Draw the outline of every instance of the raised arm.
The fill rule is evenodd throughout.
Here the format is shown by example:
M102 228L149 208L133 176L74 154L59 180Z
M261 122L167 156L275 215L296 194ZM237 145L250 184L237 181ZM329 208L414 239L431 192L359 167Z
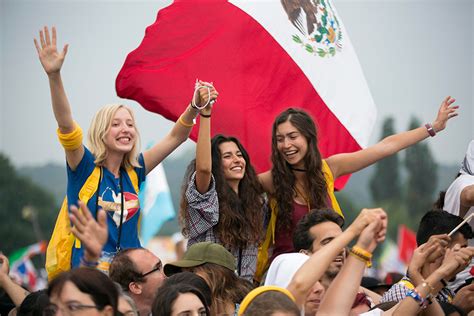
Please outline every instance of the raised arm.
M52 27L52 38L50 37L49 30L46 26L39 33L39 44L35 37L34 42L41 63L48 77L49 81L52 104L53 112L59 128L60 133L65 134L72 133L76 127L73 120L71 108L63 85L60 72L68 50L68 45L66 44L61 52L58 52L56 43L57 43L56 27ZM84 155L84 150L83 145L71 150L65 148L66 158L71 169L74 171Z
M356 244L351 251L351 255L348 257L346 262L328 289L318 311L318 315L349 315L355 298L360 286L361 279L365 270L367 262L367 258L363 259L359 258L360 250L367 252L371 255L375 249L378 243L382 242L385 238L387 227L387 219L385 214L380 213L380 216L376 217L361 233ZM344 295L339 294L344 293Z
M430 134L427 127L421 125L421 127L408 131L386 137L378 143L370 147L356 152L333 155L326 160L332 172L335 179L341 176L358 171L384 158L394 154L401 150L413 145L427 138ZM439 109L437 117L431 125L435 134L445 129L448 119L458 115L456 110L460 107L452 104L456 101L448 96L443 101Z
M339 254L342 248L346 247L349 242L358 235L371 223L379 218L386 218L385 212L381 209L363 209L359 215L349 227L340 235L335 238L327 245L311 255L310 257L295 274L287 288L294 295L297 305L301 306L304 304L306 296L309 290L322 276L335 257Z
M201 115L198 138L196 148L196 176L195 181L197 190L202 194L208 191L211 179L212 167L210 126L211 120L212 105L210 102L209 105L200 112ZM199 91L199 103L204 105L207 101L207 89L201 88ZM209 86L211 93L216 94L215 88L208 84L200 82L202 84Z
M193 122L199 111L191 106L190 104L178 119L169 133L159 142L150 149L144 152L144 158L146 169L146 174L152 170L164 159L188 138L194 124ZM211 101L217 98L217 93L214 89L211 93ZM205 89L206 99L207 101L207 89Z
M460 203L459 216L464 218L467 212L470 208L470 207L474 206L474 185L469 185L462 190L460 197Z
M4 255L0 253L0 286L10 298L17 308L21 304L25 298L29 293L28 291L24 289L19 285L12 280L9 275L9 262L8 258Z

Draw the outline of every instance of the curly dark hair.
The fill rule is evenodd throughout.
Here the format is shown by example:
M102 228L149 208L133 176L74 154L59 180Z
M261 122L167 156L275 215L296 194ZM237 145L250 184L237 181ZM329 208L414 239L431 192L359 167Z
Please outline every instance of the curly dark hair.
M327 187L324 175L322 169L322 159L317 142L317 132L315 124L312 118L304 111L299 109L289 108L283 112L275 119L272 129L272 162L273 166L271 172L273 180L273 185L275 189L274 195L278 205L278 214L277 225L279 229L291 227L293 204L295 193L295 183L296 179L290 165L285 159L277 146L277 129L279 125L288 121L304 136L308 144L308 149L304 159L304 164L306 172L305 186L307 190L311 208L318 209L324 209L328 207L327 202Z
M249 155L237 138L220 134L213 137L211 141L212 171L219 202L219 222L214 228L214 232L222 244L227 248L237 247L238 248L244 248L250 245L260 242L263 237L263 223L264 215L262 211L264 202L263 193L263 188L258 180L257 175L251 163ZM232 142L236 144L240 151L246 163L244 178L239 182L238 195L226 181L221 164L222 159L219 145L227 142ZM195 159L187 168L182 189L182 197L180 205L180 219L183 229L183 235L188 237L188 229L185 224L187 216L187 202L184 195L184 192L189 180L195 169Z

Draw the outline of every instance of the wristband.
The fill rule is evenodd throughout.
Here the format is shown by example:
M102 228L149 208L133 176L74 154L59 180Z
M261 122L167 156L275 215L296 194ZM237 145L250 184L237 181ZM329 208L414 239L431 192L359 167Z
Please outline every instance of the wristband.
M80 265L84 267L96 268L98 266L99 262L97 261L92 261L94 262L88 261L82 257L81 257L80 261Z
M211 118L211 114L204 114L200 113L199 115L202 117L207 118Z
M429 135L432 137L434 137L436 134L436 132L433 127L431 123L426 123L425 126L427 130Z
M179 123L183 126L189 128L193 127L195 124L194 119L192 123L186 123L182 117L181 115L178 120Z
M354 246L350 251L350 254L360 260L364 262L369 269L372 265L371 258L372 258L372 254L358 246Z

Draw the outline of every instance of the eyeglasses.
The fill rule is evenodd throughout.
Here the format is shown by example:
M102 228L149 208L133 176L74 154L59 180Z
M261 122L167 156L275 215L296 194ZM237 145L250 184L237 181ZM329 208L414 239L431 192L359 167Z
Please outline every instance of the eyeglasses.
M141 274L142 279L143 278L150 274L155 273L153 272L160 271L162 268L162 264L160 261L153 269L145 273Z
M52 316L56 315L59 310L61 311L63 315L74 315L86 309L98 309L98 307L94 305L89 305L74 303L67 303L64 307L60 307L54 304L49 304L43 311L43 316Z

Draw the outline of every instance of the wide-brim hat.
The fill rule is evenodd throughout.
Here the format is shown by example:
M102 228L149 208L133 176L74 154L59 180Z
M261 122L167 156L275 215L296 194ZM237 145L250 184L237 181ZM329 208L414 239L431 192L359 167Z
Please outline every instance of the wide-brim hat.
M164 265L164 272L167 277L177 273L181 272L183 268L190 268L199 266L206 263L213 263L227 268L233 271L236 271L236 258L226 249L222 245L210 242L202 242L191 245L184 254L183 259L169 263Z

